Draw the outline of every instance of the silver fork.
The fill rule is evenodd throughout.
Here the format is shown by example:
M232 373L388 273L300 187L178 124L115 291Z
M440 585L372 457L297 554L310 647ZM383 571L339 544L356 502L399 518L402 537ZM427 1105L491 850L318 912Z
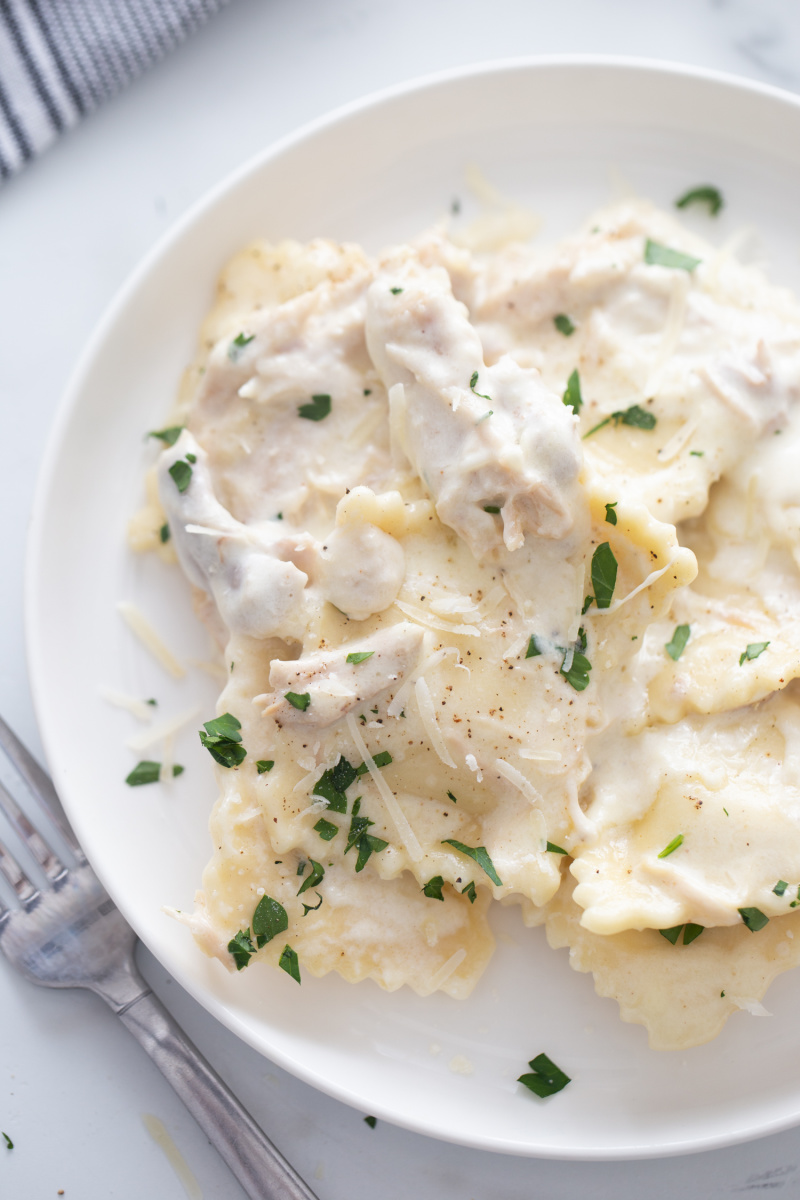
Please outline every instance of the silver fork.
M92 871L70 827L50 778L0 717L0 748L41 809L42 827L50 820L56 825L75 862L67 866L31 822L7 788L0 782L0 808L25 844L47 885L39 888L0 841L0 869L16 893L18 905L10 909L0 902L0 951L29 981L51 987L85 987L102 997L148 1053L225 1160L250 1200L316 1200L315 1196L271 1142L152 993L136 967L134 957L136 937Z

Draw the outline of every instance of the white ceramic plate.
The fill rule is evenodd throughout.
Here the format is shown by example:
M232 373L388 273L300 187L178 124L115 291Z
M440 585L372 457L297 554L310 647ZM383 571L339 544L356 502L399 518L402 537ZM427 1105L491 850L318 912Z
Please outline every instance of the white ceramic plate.
M769 1021L738 1013L714 1043L679 1055L650 1052L642 1028L621 1023L615 1003L595 996L590 977L570 972L566 952L550 952L541 930L524 930L516 910L498 910L496 957L469 1002L384 993L371 983L349 988L336 976L296 984L283 973L259 967L233 977L200 953L185 930L161 913L163 903L188 909L208 854L207 815L215 795L209 764L191 725L177 747L187 772L170 787L127 788L122 781L136 758L123 746L136 721L98 699L98 684L158 700L162 715L197 706L199 720L213 715L216 687L198 668L176 683L137 645L114 609L121 598L137 602L184 660L208 656L206 638L187 615L187 589L176 573L126 550L125 523L142 499L142 473L154 454L142 433L162 424L220 268L232 253L256 235L354 239L372 248L412 235L437 220L458 196L470 215L463 171L474 162L502 192L543 214L545 238L558 237L613 194L620 178L666 206L689 185L710 182L721 187L729 203L715 224L698 212L686 218L718 240L744 225L756 226L773 279L800 288L797 205L800 176L800 102L787 94L709 74L632 61L550 60L506 63L442 76L355 105L279 144L227 181L182 220L130 280L97 331L73 379L45 459L32 533L28 593L30 667L42 734L57 787L88 856L121 909L153 952L204 1006L254 1047L312 1084L370 1114L452 1141L505 1152L552 1157L637 1157L719 1146L791 1125L800 1119L798 973L782 976L768 993ZM539 1102L514 1083L528 1059L544 1050L575 1079L571 1087L548 1102ZM456 1055L473 1065L469 1076L450 1069Z

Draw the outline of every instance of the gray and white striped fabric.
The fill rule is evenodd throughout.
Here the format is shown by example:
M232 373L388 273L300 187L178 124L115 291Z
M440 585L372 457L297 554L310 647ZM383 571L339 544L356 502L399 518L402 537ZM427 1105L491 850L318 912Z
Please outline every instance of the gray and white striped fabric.
M226 5L230 0L0 0L0 181L7 179L54 141L57 136L116 93L180 43L208 17Z

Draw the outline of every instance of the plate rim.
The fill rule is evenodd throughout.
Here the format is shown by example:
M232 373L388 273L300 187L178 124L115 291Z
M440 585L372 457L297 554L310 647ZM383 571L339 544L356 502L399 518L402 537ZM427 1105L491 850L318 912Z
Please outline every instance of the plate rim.
M800 96L780 87L719 70L640 56L584 54L518 55L429 72L368 93L317 116L257 150L199 196L155 241L111 297L76 361L57 406L38 472L29 528L24 577L25 650L32 697L41 739L59 795L68 796L73 786L60 779L59 765L52 755L54 738L44 716L45 665L40 658L35 633L39 576L44 568L40 560L48 513L47 500L64 440L96 357L121 312L156 265L214 206L272 160L366 111L379 109L412 94L420 94L473 78L529 71L597 69L710 83L728 91L762 97L800 112ZM410 1116L399 1117L393 1109L374 1102L374 1115L415 1133L477 1150L523 1157L582 1162L610 1162L665 1158L723 1148L740 1141L754 1140L794 1127L800 1120L800 1111L764 1119L755 1127L653 1146L638 1145L605 1149L552 1147L537 1145L499 1144L495 1137L482 1138L432 1130ZM354 1108L364 1107L359 1097L352 1094L343 1080L336 1083L321 1082L311 1070L278 1047L267 1051L241 1015L172 964L164 963L183 988L208 1012L244 1042L309 1085ZM148 939L136 932L157 960L162 961ZM71 800L65 799L65 809L70 816Z

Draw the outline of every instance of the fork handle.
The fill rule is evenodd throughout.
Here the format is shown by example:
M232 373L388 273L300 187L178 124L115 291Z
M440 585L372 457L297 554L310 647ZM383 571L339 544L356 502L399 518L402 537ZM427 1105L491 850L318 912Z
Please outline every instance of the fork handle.
M155 996L149 990L116 1015L144 1048L225 1160L250 1200L318 1200L315 1195L279 1152Z

